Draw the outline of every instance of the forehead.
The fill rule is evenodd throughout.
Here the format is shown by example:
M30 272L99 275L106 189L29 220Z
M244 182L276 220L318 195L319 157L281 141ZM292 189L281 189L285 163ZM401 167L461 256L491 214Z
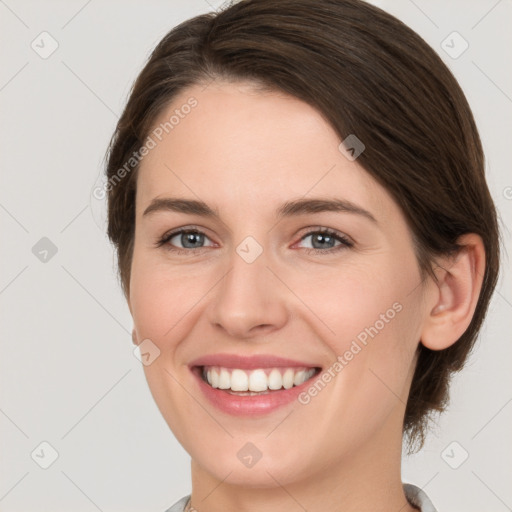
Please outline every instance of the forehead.
M341 196L374 210L392 208L390 195L356 162L348 160L339 150L341 140L330 125L316 109L294 97L277 92L259 92L246 83L213 82L207 86L196 85L182 91L157 118L151 135L156 144L142 160L137 183L137 215L154 198L168 194L197 198L221 207L228 202L236 203L239 208L272 208L290 198L310 195Z

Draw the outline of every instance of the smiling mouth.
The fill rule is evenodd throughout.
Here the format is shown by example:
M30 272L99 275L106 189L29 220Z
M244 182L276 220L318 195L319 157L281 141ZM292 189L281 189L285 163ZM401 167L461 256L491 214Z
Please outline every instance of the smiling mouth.
M321 368L317 367L281 367L257 368L249 370L236 368L230 368L218 366L198 366L194 368L204 382L214 389L218 389L230 394L241 396L248 396L263 395L278 392L300 386L320 373Z

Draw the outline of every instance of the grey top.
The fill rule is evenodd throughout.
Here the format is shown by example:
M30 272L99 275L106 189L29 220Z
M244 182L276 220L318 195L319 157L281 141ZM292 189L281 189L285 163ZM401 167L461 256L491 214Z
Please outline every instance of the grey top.
M437 511L425 492L417 486L405 482L403 485L406 496L411 505L419 508L421 512L437 512ZM185 507L191 495L187 495L181 499L164 512L184 512Z

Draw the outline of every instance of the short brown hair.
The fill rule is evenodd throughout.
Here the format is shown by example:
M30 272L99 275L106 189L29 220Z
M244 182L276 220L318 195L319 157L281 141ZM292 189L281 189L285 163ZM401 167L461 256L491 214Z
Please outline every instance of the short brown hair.
M482 236L486 255L485 276L475 312L469 327L455 344L441 351L432 351L419 343L419 356L405 412L404 433L409 434L409 449L423 445L427 422L432 412L445 410L448 400L448 385L452 373L461 369L476 340L498 278L500 239L496 211L485 180L482 145L469 105L455 78L440 58L419 35L391 15L360 0L243 0L218 13L203 14L182 23L170 31L155 48L133 86L128 102L113 134L107 154L108 204L108 234L117 251L120 278L125 296L129 296L130 274L134 237L137 164L122 180L112 181L130 158L144 143L156 118L178 93L188 87L218 78L230 81L248 81L270 89L287 93L309 104L321 112L343 140L354 133L367 147L357 160L390 193L401 208L413 235L418 262L423 278L429 275L435 279L432 268L436 256L456 253L460 249L457 238L468 232Z

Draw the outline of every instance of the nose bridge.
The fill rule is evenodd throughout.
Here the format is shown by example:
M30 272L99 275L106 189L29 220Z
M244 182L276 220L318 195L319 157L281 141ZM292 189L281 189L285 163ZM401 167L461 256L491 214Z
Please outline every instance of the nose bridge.
M282 288L271 271L267 267L270 263L269 254L259 242L252 236L246 236L233 250L229 257L228 270L218 287L214 297L213 311L211 321L224 329L233 336L240 337L247 337L256 331L260 332L262 328L269 330L281 327L286 320L286 308Z
M269 258L267 252L263 250L263 246L258 243L251 236L251 240L245 240L236 247L229 259L230 272L226 276L226 281L224 284L224 291L230 294L234 294L240 302L252 295L256 301L258 295L264 291L266 282L270 273L267 267ZM250 294L246 298L246 292Z

